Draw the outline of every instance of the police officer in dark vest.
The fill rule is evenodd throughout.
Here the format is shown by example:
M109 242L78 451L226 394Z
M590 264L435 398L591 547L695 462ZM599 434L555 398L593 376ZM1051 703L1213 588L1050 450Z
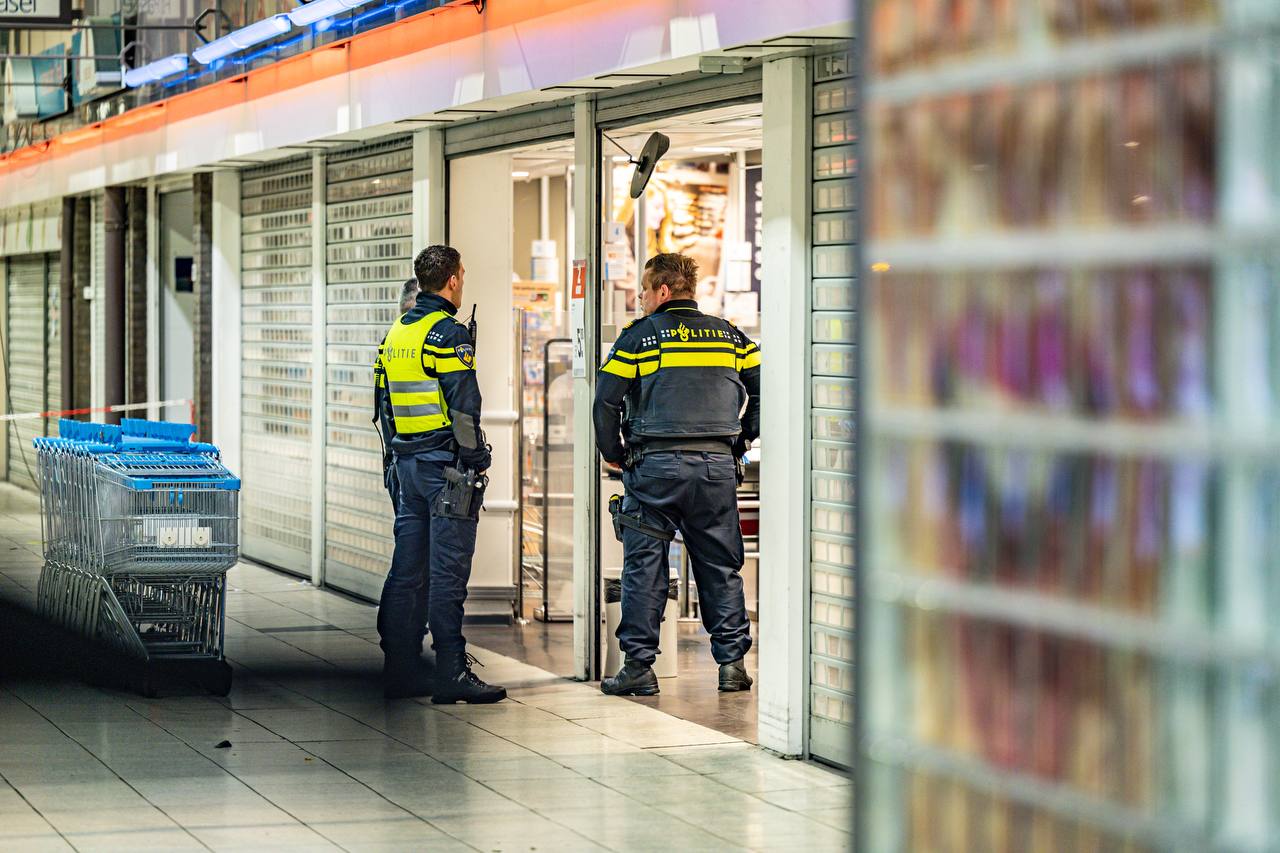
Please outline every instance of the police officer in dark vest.
M742 659L752 644L740 571L745 557L735 491L741 476L738 461L759 433L759 348L730 322L701 313L694 300L698 271L694 260L679 254L660 254L646 262L640 296L646 316L624 328L598 375L593 417L598 446L605 462L622 467L625 496L611 504L615 530L623 544L621 620L616 633L626 662L618 673L601 681L603 692L613 695L653 695L660 691L652 666L658 652L660 624L669 592L667 548L677 529L682 533L698 591L702 622L711 636L712 653L719 666L720 691L748 690L752 683Z
M384 339L374 368L376 389L386 390L395 426L391 444L399 488L392 565L383 587L377 622L384 656L384 694L389 698L431 695L435 703L494 703L506 697L505 688L488 685L471 671L476 660L466 653L462 632L463 610L474 550L485 472L492 460L480 426L481 398L476 377L474 342L470 330L454 317L462 301L464 271L458 251L438 244L424 249L413 262L420 291L412 308L397 320ZM436 658L434 669L421 658L425 624L429 626Z

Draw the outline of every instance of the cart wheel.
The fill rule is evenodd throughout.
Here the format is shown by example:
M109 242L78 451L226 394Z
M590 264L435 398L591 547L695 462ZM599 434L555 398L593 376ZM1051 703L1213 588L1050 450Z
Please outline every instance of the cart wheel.
M137 691L143 696L147 698L157 698L159 694L157 676L150 665L141 668L135 677L135 686Z
M200 681L203 687L212 694L218 696L225 696L229 694L232 685L233 671L230 665L224 661L216 661L207 666L202 674Z

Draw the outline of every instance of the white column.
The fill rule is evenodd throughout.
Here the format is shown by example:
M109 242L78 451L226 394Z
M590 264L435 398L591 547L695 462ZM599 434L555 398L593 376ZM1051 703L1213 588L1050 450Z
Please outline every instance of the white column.
M235 473L241 473L241 250L240 177L238 171L216 171L212 177L212 306L211 313L213 349L212 378L212 440L221 450L225 464ZM148 264L148 324L149 352L154 355L149 361L148 386L152 400L159 388L158 359L159 320L158 271ZM153 243L151 236L153 210L158 224L158 198L152 184L149 188L148 211L148 243L151 257L158 255L158 239ZM150 349L154 326L156 349Z
M477 326L476 370L483 403L481 425L492 450L493 463L478 530L466 607L467 615L510 615L518 575L515 542L518 519L518 466L519 440L516 389L517 340L512 287L512 232L514 217L510 153L499 152L455 159L451 162L449 243L460 252L466 274L460 318L465 322L475 305Z
M160 296L161 256L160 245L160 198L155 178L147 180L146 193L146 258L145 275L147 370L146 387L147 401L159 400L161 392L161 368L162 360L161 343L162 309ZM218 246L216 242L217 216L215 211L214 280L214 297L216 305L217 293L217 259ZM164 414L159 406L149 406L147 412L148 419L159 420ZM214 429L216 437L218 404L214 402ZM214 180L216 206L218 178L220 173L215 173ZM239 192L237 183L235 200L237 212ZM217 353L215 349L214 371L217 371ZM216 325L216 307L213 319ZM215 331L214 340L219 340ZM216 379L214 390L216 396Z
M445 200L445 171L443 131L434 127L415 132L413 139L413 242L415 254L428 245L445 243L446 239Z
M759 743L786 755L801 755L805 750L808 568L807 525L807 411L809 203L808 68L804 58L789 58L766 63L763 70L763 239L764 245L761 302L762 366L759 604Z
M311 581L316 587L324 584L325 529L325 460L327 396L326 383L326 202L326 181L325 160L321 151L312 154L312 243L311 252L312 274L312 447L311 472L312 494Z
M596 370L599 362L599 313L600 291L598 254L601 227L598 200L599 162L594 102L587 96L580 96L575 105L575 144L573 258L586 260L585 339L586 375L573 380L573 427L574 441L573 468L574 502L573 506L574 676L582 680L590 680L598 673L599 581L596 570L598 558L600 471L591 414Z

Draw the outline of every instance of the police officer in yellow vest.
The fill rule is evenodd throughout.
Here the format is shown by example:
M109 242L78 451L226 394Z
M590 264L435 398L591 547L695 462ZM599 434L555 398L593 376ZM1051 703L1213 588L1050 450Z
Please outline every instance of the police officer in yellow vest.
M624 328L598 375L593 416L598 445L605 462L622 466L625 498L610 507L624 551L620 624L616 632L625 661L619 673L602 681L602 692L613 695L651 695L660 692L652 666L658 652L659 627L669 592L667 547L678 528L682 533L699 595L699 608L719 670L720 691L749 690L752 682L742 659L752 644L740 571L745 557L736 498L740 458L759 433L759 348L728 321L699 312L695 299L698 270L694 260L679 254L660 254L646 262L640 297L646 316Z
M431 695L436 703L501 701L507 695L504 688L486 684L473 673L462 633L463 608L475 545L481 494L461 513L447 500L458 482L478 482L492 460L480 426L481 400L476 374L474 342L467 328L454 317L462 301L464 270L458 251L438 244L421 251L413 265L420 290L413 308L399 318L383 340L375 367L375 387L388 393L395 426L391 444L400 489L395 522L395 550L378 609L378 626L384 657L384 694L389 698ZM436 659L434 668L421 657L425 623L430 628Z

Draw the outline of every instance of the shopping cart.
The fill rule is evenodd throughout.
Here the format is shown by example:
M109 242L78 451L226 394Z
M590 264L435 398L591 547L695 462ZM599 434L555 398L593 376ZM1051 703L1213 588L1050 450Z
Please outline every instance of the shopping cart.
M226 469L215 446L191 441L195 426L125 419L119 426L61 420L58 437L35 438L41 493L45 561L37 592L38 609L56 623L127 654L144 664L179 661L189 663L196 678L213 692L224 695L230 689L231 671L223 656L226 571L238 561L238 480ZM142 691L154 692L153 668L142 667Z

